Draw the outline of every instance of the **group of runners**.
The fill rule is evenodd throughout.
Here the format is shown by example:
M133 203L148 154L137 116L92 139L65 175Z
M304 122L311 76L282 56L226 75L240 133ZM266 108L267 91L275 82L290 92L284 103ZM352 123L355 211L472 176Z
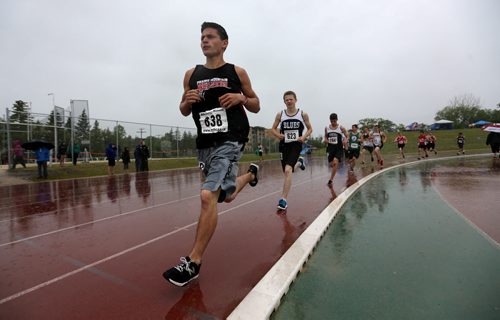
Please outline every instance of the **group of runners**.
M186 71L183 82L183 93L179 107L182 116L192 116L197 128L196 146L198 153L199 166L204 176L200 193L201 207L194 242L188 255L180 258L181 262L163 273L164 279L177 286L184 286L198 277L202 263L202 257L216 229L218 213L218 203L233 201L247 184L254 188L258 183L259 165L251 163L246 172L238 176L238 163L247 141L250 128L246 112L256 113L260 111L260 101L253 89L247 72L243 68L224 62L224 53L228 45L228 36L226 30L215 22L204 22L201 27L201 49L207 61ZM277 205L277 209L283 211L288 208L287 196L292 184L292 174L296 168L305 169L304 159L300 156L303 145L313 131L308 114L297 107L297 94L292 91L287 91L282 95L286 108L277 113L271 131L274 136L280 140L281 163L284 176L282 192ZM365 154L369 152L372 162L374 154L378 166L383 167L384 163L381 151L387 140L386 134L376 125L371 129L365 128L360 132L357 124L353 124L349 132L339 124L337 113L332 113L324 132L324 141L327 147L328 161L331 167L331 174L327 184L331 186L339 164L345 153L351 173L354 169L356 161L361 155L361 162L365 164ZM402 158L406 138L400 134L396 138ZM435 151L435 139L431 148Z

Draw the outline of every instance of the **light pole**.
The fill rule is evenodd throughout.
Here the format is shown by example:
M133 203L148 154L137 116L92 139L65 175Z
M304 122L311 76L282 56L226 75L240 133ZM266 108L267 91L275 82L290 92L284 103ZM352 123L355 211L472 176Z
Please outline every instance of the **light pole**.
M58 150L58 146L57 127L57 118L55 100L55 94L53 93L49 93L48 96L52 96L53 114L54 135L54 163L55 161L55 157L57 157Z

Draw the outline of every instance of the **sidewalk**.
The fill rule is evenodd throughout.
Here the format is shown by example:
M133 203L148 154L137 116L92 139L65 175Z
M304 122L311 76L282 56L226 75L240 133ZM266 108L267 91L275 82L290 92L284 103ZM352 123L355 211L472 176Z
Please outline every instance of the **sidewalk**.
M19 174L11 174L8 170L8 165L0 165L0 186L7 185L14 185L28 183L32 182L22 177L22 174L18 173ZM23 169L18 169L21 170Z

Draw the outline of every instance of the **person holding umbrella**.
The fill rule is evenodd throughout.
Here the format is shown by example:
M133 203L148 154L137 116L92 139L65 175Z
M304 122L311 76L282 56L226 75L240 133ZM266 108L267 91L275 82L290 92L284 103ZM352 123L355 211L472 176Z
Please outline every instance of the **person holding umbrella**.
M45 180L48 176L47 167L47 162L48 162L50 158L49 149L45 146L40 146L35 152L35 156L37 160L38 172L38 178L45 178Z
M486 145L489 145L493 154L493 157L496 158L500 151L500 132L495 132L491 131L488 135L486 141Z
M49 142L34 140L36 141L30 141L22 144L21 147L27 150L31 150L35 151L35 155L37 163L38 169L38 178L48 178L47 167L47 163L50 159L50 155L49 150L55 147L53 144Z

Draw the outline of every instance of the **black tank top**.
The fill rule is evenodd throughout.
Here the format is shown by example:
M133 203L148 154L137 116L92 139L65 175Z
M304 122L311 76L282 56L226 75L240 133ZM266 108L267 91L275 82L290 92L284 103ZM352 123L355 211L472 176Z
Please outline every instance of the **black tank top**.
M228 109L221 108L218 98L227 93L242 93L241 88L241 82L236 72L234 64L226 64L216 69L209 69L201 65L197 65L189 81L189 85L191 89L197 89L202 98L201 102L192 105L192 115L197 128L197 135L196 144L198 149L213 147L218 145L226 141L235 141L245 143L248 141L249 125L248 119L243 105L234 106Z

